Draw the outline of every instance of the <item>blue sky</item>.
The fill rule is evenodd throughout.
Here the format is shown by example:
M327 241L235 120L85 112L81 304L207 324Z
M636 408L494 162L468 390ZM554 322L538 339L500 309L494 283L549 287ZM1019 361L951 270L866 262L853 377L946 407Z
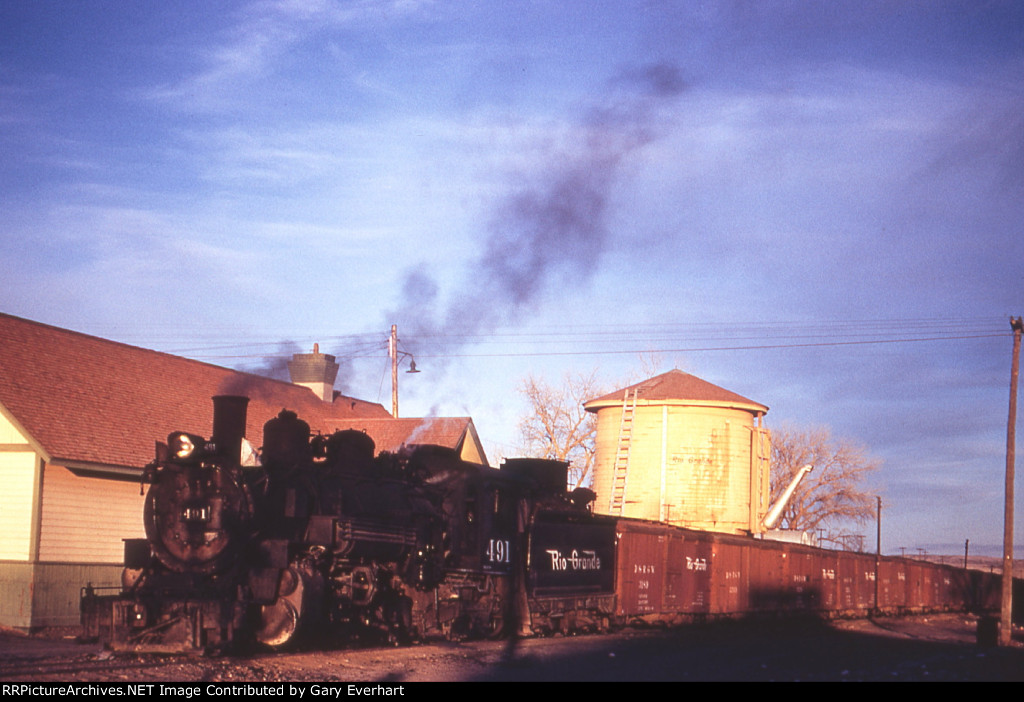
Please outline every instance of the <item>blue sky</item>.
M867 447L885 466L874 478L886 504L883 549L999 544L1011 341L1008 317L1024 313L1024 2L421 2L413 0L134 3L24 1L0 4L0 311L233 367L268 369L315 342L345 363L339 390L388 405L385 340L392 323L423 373L401 376L402 415L471 414L491 456L515 452L517 419L525 409L515 389L528 372L557 383L566 372L597 371L610 390L635 379L644 353L770 406L768 424L822 425ZM1024 507L1018 506L1017 539L1024 538Z

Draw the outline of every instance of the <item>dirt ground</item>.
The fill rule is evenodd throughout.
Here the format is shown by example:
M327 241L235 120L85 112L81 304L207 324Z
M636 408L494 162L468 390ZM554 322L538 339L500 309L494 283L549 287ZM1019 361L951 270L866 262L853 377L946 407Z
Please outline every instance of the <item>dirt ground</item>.
M1024 681L1024 645L1019 641L1009 648L985 648L976 643L977 620L974 616L945 614L936 616L829 622L729 622L656 631L630 629L607 635L486 642L436 643L400 648L304 651L215 658L142 655L114 655L95 644L78 644L70 631L28 636L0 631L0 681L43 682L69 681L172 682L279 682L566 681L854 681Z

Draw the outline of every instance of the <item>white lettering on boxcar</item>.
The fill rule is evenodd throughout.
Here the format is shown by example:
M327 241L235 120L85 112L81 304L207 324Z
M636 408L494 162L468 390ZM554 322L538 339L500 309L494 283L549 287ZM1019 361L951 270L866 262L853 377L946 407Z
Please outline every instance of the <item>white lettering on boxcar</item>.
M594 550L584 550L580 551L573 549L570 555L566 556L556 549L550 549L545 551L551 557L552 565L552 570L599 570L601 567L601 560Z

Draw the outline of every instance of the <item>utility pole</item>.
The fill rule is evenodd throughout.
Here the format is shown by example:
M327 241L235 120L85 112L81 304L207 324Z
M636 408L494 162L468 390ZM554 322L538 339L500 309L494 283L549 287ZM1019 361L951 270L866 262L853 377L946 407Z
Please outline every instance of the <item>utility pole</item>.
M388 343L388 352L391 365L392 387L392 417L398 419L398 367L400 357L409 357L410 363L410 367L407 373L419 373L414 359L410 353L398 349L397 325L392 325Z
M392 325L390 334L388 347L391 364L392 390L392 417L398 419L398 361L397 338L397 325Z
M880 496L876 496L877 505L876 520L876 547L875 570L874 595L875 609L875 614L877 614L880 608L879 596L880 580L881 537L881 519L882 501Z
M1012 636L1012 622L1011 618L1012 602L1014 506L1014 479L1016 404L1018 391L1019 361L1022 334L1024 327L1021 316L1015 319L1011 317L1010 322L1014 337L1011 370L1011 376L1007 435L1004 522L1003 570L999 643L1002 647L1010 645Z

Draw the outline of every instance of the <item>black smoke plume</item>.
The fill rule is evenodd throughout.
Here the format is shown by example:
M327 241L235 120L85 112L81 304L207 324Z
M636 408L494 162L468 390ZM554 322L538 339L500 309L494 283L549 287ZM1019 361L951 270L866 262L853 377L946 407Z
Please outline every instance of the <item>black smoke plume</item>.
M242 365L237 370L246 375L236 375L225 379L218 390L219 394L245 395L253 399L260 398L269 399L274 396L266 389L266 385L256 380L255 376L287 382L291 382L288 364L296 353L309 353L311 349L302 349L295 341L282 341L274 354L266 357L264 362L260 363ZM328 351L330 355L336 355L335 361L340 365L334 388L344 395L353 375L353 364L351 358L345 358Z
M479 257L468 265L462 285L442 304L437 283L422 265L406 273L401 305L387 317L388 323L398 322L404 349L424 354L450 352L465 342L467 335L488 331L503 323L512 323L533 304L541 292L561 277L575 286L586 282L598 265L609 238L606 221L609 197L623 161L661 136L661 111L686 88L678 68L665 63L627 69L609 81L605 91L585 108L569 145L561 152L551 154L550 163L496 204Z

